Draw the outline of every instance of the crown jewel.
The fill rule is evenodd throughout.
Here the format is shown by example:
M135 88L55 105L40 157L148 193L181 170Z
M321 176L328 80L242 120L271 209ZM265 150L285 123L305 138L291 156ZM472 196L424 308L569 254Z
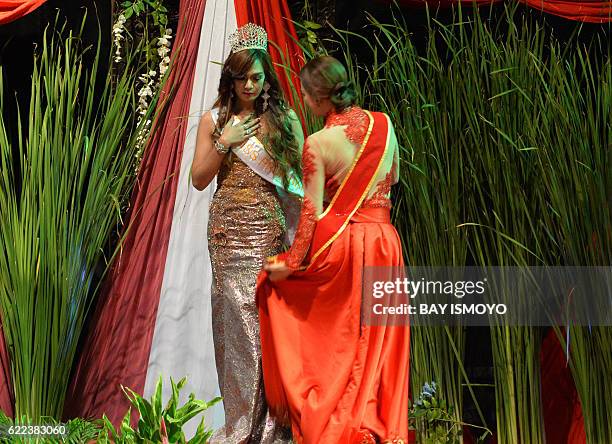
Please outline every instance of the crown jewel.
M246 49L256 49L267 50L267 33L264 28L253 23L249 23L233 32L229 37L229 41L231 48L231 54Z

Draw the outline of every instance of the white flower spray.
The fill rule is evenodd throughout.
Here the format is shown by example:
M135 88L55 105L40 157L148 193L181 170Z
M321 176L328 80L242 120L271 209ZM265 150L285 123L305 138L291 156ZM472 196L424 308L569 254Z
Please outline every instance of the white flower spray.
M114 63L120 63L123 59L123 43L126 39L126 21L143 13L150 14L154 17L155 25L161 25L161 36L156 38L156 58L153 51L153 57L146 56L149 66L157 64L158 70L149 69L146 73L139 76L137 84L139 85L138 95L136 145L137 145L135 173L138 173L143 155L151 129L152 121L147 116L152 101L161 87L164 78L169 68L170 63L171 41L173 37L171 28L166 28L167 18L165 14L166 10L161 2L146 3L153 8L153 13L146 9L136 9L136 2L126 2L122 4L125 8L118 17L112 28L114 51ZM148 51L151 46L147 45L142 51Z
M170 59L169 54L170 54L171 46L170 40L172 39L172 29L169 28L165 30L165 33L162 37L158 38L157 45L158 46L157 53L160 58L159 67L159 81L162 80L168 68L170 63Z
M142 85L141 89L138 92L138 97L139 99L137 113L138 111L137 126L139 129L136 139L137 148L136 157L136 163L135 172L137 173L139 169L147 139L151 126L152 121L145 118L150 105L150 102L154 96L156 90L159 85L158 81L156 85L155 79L157 75L156 71L151 70L147 73L140 75L139 79Z
M121 47L122 49L121 41L125 39L124 35L126 19L124 15L120 14L112 29L113 38L113 42L115 47L115 56L114 60L117 64L122 60L121 53Z
M159 72L152 70L147 73L140 76L139 79L142 83L142 87L138 93L139 100L137 125L140 129L138 133L136 142L138 147L136 158L136 172L138 172L146 144L148 134L150 133L151 123L150 119L145 120L147 111L152 99L159 89L170 64L170 59L169 55L171 50L172 29L167 28L163 36L157 39L157 53L160 59L159 66Z

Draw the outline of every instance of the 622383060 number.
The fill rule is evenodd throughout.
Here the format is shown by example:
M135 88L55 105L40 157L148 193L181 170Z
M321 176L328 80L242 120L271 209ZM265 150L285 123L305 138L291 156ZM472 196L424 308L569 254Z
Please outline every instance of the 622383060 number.
M61 437L66 435L67 430L65 424L31 425L8 425L0 425L0 437L14 438L21 437L25 438L28 437L34 438L41 437Z

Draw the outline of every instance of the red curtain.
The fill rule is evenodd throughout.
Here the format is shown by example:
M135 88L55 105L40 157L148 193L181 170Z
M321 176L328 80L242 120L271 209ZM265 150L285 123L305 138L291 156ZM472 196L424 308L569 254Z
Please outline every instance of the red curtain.
M301 102L300 87L298 74L304 62L302 50L296 43L297 35L286 0L234 0L238 27L250 22L255 23L265 28L270 42L269 51L283 89L292 107L299 113L300 108L296 103L296 99ZM282 66L286 64L291 69L291 85ZM295 97L291 94L292 84L297 93ZM279 48L283 53L279 53Z
M553 0L517 0L531 7L542 10L542 11L569 19L578 21L596 23L604 23L612 21L612 1L592 0L577 0L573 1ZM447 6L455 4L470 5L475 4L482 5L500 2L501 0L398 0L399 6L417 6L424 7L427 3L430 7ZM391 0L377 0L386 3L391 3Z
M558 444L586 444L586 438L580 402L574 383L569 365L566 361L565 353L553 329L550 329L542 344L541 353L541 365L543 416L547 442Z
M3 334L1 334L2 330L0 327L0 410L4 412L7 416L12 417L14 413L13 407L14 403L14 397L12 391L10 361Z
M596 23L604 23L612 21L612 1L590 0L569 1L549 0L520 0L524 3L530 6L552 14L576 21Z
M4 24L15 20L31 12L43 4L47 0L0 0L0 24Z
M426 5L431 8L444 7L448 7L455 4L462 3L462 5L467 5L471 6L475 3L479 5L495 3L502 1L503 0L397 0L398 5L402 6L419 7L423 7L423 9ZM393 3L393 0L377 0L378 2L390 4Z
M168 108L146 152L138 179L138 186L132 197L132 208L137 209L130 219L131 227L121 253L107 281L92 320L67 398L64 413L67 418L78 416L100 418L104 412L114 424L118 424L130 406L120 388L120 383L142 394L144 386L160 294L171 227L177 182L185 136L204 10L206 2L201 0L185 0L180 2L178 31L173 51L176 61L164 92L166 97L173 88L173 95Z

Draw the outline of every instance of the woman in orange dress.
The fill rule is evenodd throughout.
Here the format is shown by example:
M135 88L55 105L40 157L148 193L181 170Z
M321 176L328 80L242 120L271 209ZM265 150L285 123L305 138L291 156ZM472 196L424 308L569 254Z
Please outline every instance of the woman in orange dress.
M260 318L264 382L268 403L274 415L291 424L294 438L300 444L407 443L408 424L409 325L370 325L362 322L362 290L364 266L403 266L400 238L390 222L390 186L398 181L399 173L398 147L392 124L386 114L366 111L354 105L355 94L348 84L347 74L342 64L332 57L322 57L310 61L300 73L304 101L316 115L325 116L325 128L307 138L303 151L304 201L295 239L289 251L270 258L258 280L257 296Z

